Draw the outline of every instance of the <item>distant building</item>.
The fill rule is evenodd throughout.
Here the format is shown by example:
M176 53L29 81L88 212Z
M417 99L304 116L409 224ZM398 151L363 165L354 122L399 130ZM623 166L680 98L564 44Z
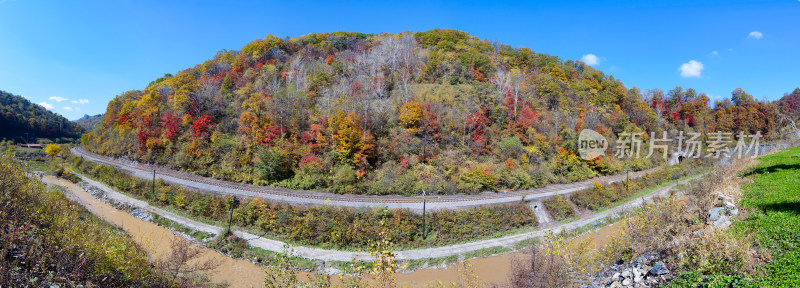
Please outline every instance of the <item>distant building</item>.
M20 144L20 147L26 148L30 148L43 149L42 145L40 144Z

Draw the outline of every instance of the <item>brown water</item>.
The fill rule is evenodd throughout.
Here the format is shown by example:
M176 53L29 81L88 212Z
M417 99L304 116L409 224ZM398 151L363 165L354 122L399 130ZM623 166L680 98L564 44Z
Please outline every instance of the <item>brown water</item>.
M50 176L45 176L44 182L61 186L67 189L73 195L72 199L82 204L94 214L126 231L135 241L143 247L152 260L156 261L171 253L171 242L175 239L182 241L186 240L155 224L138 219L123 211L117 209L91 195L75 184L66 180ZM265 268L244 260L234 259L208 248L204 248L204 255L196 261L205 261L209 259L214 259L222 264L208 275L211 280L216 283L229 283L233 287L264 287ZM529 256L522 252L515 252L474 259L469 261L473 272L481 281L504 286L515 260L526 261ZM460 265L451 265L443 269L421 269L408 273L399 273L395 275L399 287L426 287L430 284L440 281L444 283L460 282L462 275ZM575 239L579 240L592 237L592 245L596 247L609 243L620 225L613 224L602 228L595 232L585 234ZM300 273L299 278L307 280L307 273ZM338 282L338 277L332 277L333 282Z
M512 270L515 260L525 262L531 256L523 252L513 252L482 258L474 259L469 261L472 267L473 273L482 281L491 284L495 284L501 287L507 287L507 280L509 275ZM410 273L397 275L397 280L401 287L426 287L427 283L435 282L439 280L445 283L454 282L458 282L461 276L458 265L452 265L444 269L421 269ZM586 233L570 241L581 241L585 239L591 239L590 244L594 248L601 247L611 242L613 238L622 227L618 222L603 227L594 232Z
M135 242L142 246L152 260L156 261L170 254L171 250L171 244L172 240L186 241L186 240L155 224L138 219L125 212L114 208L110 205L96 198L71 182L51 176L46 176L43 180L47 183L62 186L74 195L73 199L81 203L92 213L128 232ZM230 283L232 287L264 287L264 269L247 261L230 258L213 250L205 248L204 255L196 261L205 261L213 258L221 264L208 275L214 283Z

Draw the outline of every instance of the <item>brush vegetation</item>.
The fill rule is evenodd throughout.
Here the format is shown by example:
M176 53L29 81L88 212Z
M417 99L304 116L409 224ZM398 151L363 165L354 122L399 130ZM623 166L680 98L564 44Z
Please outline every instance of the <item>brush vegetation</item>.
M54 188L48 188L34 178L17 162L7 154L0 156L0 204L0 224L0 286L18 287L58 285L63 287L82 286L120 287L124 286L153 287L167 286L169 282L164 278L159 270L152 268L147 256L139 246L122 231L110 225L91 214L81 206L67 199L62 191Z

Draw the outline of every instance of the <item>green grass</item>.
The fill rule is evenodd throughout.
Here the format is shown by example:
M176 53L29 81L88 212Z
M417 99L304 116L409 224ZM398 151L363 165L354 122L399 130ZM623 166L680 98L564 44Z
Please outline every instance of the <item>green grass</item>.
M30 171L51 171L53 166L48 163L50 162L43 161L25 161L24 163Z
M759 163L754 167L740 174L740 176L752 179L751 183L743 185L743 196L738 205L750 213L745 220L735 222L732 228L734 233L753 236L755 246L768 252L772 259L769 263L758 266L754 275L741 274L735 275L728 275L724 273L709 273L685 272L678 274L668 287L800 287L800 146L759 158Z
M212 245L204 245L207 247L222 252L226 252L235 258L243 258L261 264L268 266L272 266L277 264L277 252L268 251L257 247L247 246L246 248L239 245L218 245L214 245L219 243L211 243ZM219 241L221 239L214 238L215 234L193 230L169 219L163 217L153 213L153 223L158 225L187 235L201 243L205 240L211 238L215 241ZM317 268L317 264L312 260L300 257L291 257L292 263L295 263L297 269L305 271L313 271ZM226 246L224 250L216 246Z
M214 237L215 234L199 231L192 229L188 228L173 221L156 214L152 214L152 222L160 226L182 233L187 235L191 237L197 241L202 243L206 239Z
M538 237L532 237L534 238L529 238L518 242L513 245L514 249L519 250L531 247L540 243L541 239Z
M408 260L403 260L401 265L405 265L405 270L411 271L422 268L426 262L428 265L428 267L433 267L441 265L450 265L456 263L458 260L458 255L452 255L450 256L435 258L428 258Z
M774 261L761 267L764 275L757 278L756 286L785 287L800 287L800 146L777 153L761 157L757 166L742 175L746 177L753 177L753 182L745 185L743 189L745 193L740 203L744 208L754 210L747 219L738 224L736 228L746 232L753 233L757 245L769 251Z
M16 151L26 153L30 153L45 154L43 149L34 148L22 147L18 147L17 146Z
M500 254L512 251L511 249L503 246L493 246L495 247L490 247L472 251L462 254L464 259L484 258L489 256L494 255Z
M435 258L428 258L409 260L402 260L402 264L406 265L405 270L410 271L422 268L427 263L429 268L441 265L450 265L459 261L459 255L452 255L450 256ZM465 260L488 257L490 256L514 251L510 248L499 246L493 246L464 253L460 256Z

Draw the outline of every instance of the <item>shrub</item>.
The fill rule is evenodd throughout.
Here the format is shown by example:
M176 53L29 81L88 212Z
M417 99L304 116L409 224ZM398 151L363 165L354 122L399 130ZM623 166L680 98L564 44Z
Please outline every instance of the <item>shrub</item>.
M334 172L329 177L329 183L333 183L329 187L329 191L336 193L341 193L341 194L353 192L356 190L357 179L358 177L355 170L352 166L346 164L342 164L334 167Z
M255 171L258 179L254 184L258 185L274 183L293 176L292 165L289 155L279 146L273 146L261 151L258 155L258 159Z
M501 159L518 159L521 155L525 153L524 145L521 140L517 137L504 137L497 144L495 149L495 153L501 156Z
M547 209L550 214L555 220L559 221L573 217L575 215L575 211L571 204L567 199L567 198L561 195L555 195L544 200L543 204Z
M489 168L479 169L481 168L469 171L462 173L460 179L459 177L458 189L463 192L468 193L475 193L480 192L486 190L494 189L494 186L497 180Z
M643 176L639 178L632 178L628 182L622 181L604 185L595 182L594 187L577 191L570 195L570 200L578 206L584 208L595 211L609 206L615 203L626 199L637 193L644 188L661 184L670 181L679 179L692 173L692 164L682 164L668 168L659 170Z
M46 188L43 184L31 178L25 177L25 171L7 154L0 157L0 182L2 186L0 193L0 202L5 204L0 207L0 249L3 253L0 263L0 286L19 287L31 286L33 279L58 286L142 287L166 287L166 282L159 272L151 267L146 254L124 233L94 216L81 206L68 200L62 191Z
M367 248L369 243L379 238L379 232L373 224L383 220L392 228L391 235L399 248L419 247L429 245L445 245L516 229L534 226L538 223L535 216L526 204L522 203L483 206L455 211L448 210L428 212L427 239L422 239L422 215L403 209L359 209L321 205L317 206L292 206L286 203L257 199L244 201L234 212L234 225L263 231L268 235L277 239L288 240L301 244L334 248L361 249ZM88 162L81 162L76 170L85 171L94 177L103 179L112 186L127 193L136 194L155 204L174 207L194 216L212 220L227 220L229 199L222 196L184 189L180 186L158 185L159 193L151 196L134 191L121 189L120 184L127 188L132 185L147 188L149 181L136 178L109 167ZM354 170L348 166L339 166L337 175L343 175L342 181L351 181L356 178ZM413 185L414 173L404 173L408 175L391 181L407 181ZM157 199L162 192L173 195L171 202Z

